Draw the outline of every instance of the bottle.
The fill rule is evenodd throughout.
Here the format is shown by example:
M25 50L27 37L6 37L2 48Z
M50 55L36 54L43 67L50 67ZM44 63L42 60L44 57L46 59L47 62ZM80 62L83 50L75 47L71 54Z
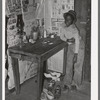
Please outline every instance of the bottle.
M48 37L47 36L47 34L45 33L47 33L45 29L44 31L44 38Z
M23 41L24 43L28 43L27 36L26 37L26 32L23 32Z

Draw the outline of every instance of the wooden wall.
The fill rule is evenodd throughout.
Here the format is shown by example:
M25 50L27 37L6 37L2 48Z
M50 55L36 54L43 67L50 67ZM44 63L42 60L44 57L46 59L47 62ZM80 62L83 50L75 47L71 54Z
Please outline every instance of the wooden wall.
M78 23L76 23L79 29L80 29L80 33L85 43L85 55L83 69L83 80L86 81L91 81L91 0L75 0L75 10L77 14L77 19L78 17L77 22Z

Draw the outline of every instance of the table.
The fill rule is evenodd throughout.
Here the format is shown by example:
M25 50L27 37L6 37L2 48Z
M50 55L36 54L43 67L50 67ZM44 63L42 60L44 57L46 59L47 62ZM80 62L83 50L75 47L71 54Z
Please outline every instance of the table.
M37 40L34 44L28 43L24 44L21 48L19 45L11 47L7 50L9 50L9 55L11 56L12 62L12 67L13 71L14 79L16 94L19 94L20 92L20 79L19 70L18 59L21 59L22 58L26 60L30 57L33 58L35 57L38 61L37 79L38 86L36 87L38 87L37 90L37 100L41 99L40 98L41 93L42 89L43 81L44 66L43 65L44 63L47 59L61 50L64 49L64 54L63 58L64 56L63 67L63 74L64 76L66 72L66 68L67 54L67 47L68 47L66 42L63 41L58 37L54 38L45 38Z

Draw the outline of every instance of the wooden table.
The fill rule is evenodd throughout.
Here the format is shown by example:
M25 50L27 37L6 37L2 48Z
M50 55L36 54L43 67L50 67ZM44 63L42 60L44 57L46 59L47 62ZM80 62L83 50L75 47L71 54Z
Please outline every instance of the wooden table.
M68 47L66 42L63 41L58 37L54 38L49 38L41 39L37 40L37 42L33 44L29 43L27 43L23 46L22 47L18 46L11 47L7 50L9 50L9 55L11 56L12 62L13 71L14 77L15 86L16 94L19 94L20 92L20 81L19 68L18 59L22 58L26 60L30 57L33 58L35 57L38 61L37 79L38 84L36 85L38 85L37 88L38 86L37 91L37 100L41 99L40 98L41 93L42 89L43 79L43 73L44 67L43 65L44 61L45 61L50 57L56 53L64 48L64 54L63 58L64 56L63 67L63 74L64 76L66 72L66 68L67 52L67 47Z

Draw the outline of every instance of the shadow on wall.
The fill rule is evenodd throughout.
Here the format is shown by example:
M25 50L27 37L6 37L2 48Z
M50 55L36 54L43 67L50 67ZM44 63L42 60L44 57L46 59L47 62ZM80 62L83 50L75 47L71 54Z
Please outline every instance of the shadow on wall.
M75 10L77 14L77 20L76 24L80 31L80 34L84 41L85 43L86 37L86 29L87 15L87 8L88 4L87 0L75 0ZM79 7L79 5L80 5L80 6Z

